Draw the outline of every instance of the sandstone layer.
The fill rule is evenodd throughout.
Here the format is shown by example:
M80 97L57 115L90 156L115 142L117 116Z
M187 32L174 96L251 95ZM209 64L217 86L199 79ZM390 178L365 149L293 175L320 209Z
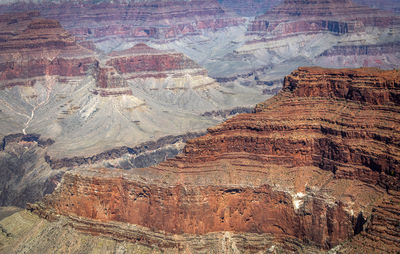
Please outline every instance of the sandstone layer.
M105 54L90 50L91 44L77 43L74 37L63 29L58 21L41 18L37 12L1 15L0 66L0 140L5 139L0 145L1 166L3 178L0 182L0 205L12 205L24 207L27 202L35 202L45 194L53 191L54 185L64 172L76 166L100 165L109 168L117 167L127 169L134 167L146 167L162 161L180 152L186 139L195 137L210 127L224 120L229 114L212 115L205 113L228 110L234 113L237 106L254 107L254 103L266 98L260 89L237 86L223 87L208 75L206 70L183 54L168 50L158 50L140 43L128 49ZM40 139L53 141L44 146Z
M393 63L397 66L400 61L400 42L387 42L389 43L384 43L360 45L341 45L335 46L325 51L315 58L313 62L317 65L337 67L349 67L354 66L375 67L379 66L381 68L389 69L393 67Z
M124 75L127 79L144 78L165 78L173 74L178 76L180 71L189 70L194 70L193 73L197 72L198 74L207 75L207 71L201 67L196 63L181 53L168 51L161 51L150 47L145 44L138 44L133 47L122 51L115 51L109 54L109 58L106 62L107 65L112 66L120 73Z
M41 18L38 12L28 12L30 13L7 14L0 16L0 25L1 29L0 40L0 73L1 89L18 85L33 86L37 79L41 81L44 77L56 76L62 79L74 77L84 76L89 68L94 63L93 53L76 44L75 38L63 29L58 21Z
M384 69L399 68L400 56L397 45L400 40L400 18L391 12L357 4L349 0L324 0L308 1L286 0L268 11L263 15L258 16L248 27L245 43L235 50L237 57L252 57L254 62L264 62L264 66L271 69L273 73L279 72L285 75L299 66L320 66L330 68L376 67ZM282 70L289 70L285 74Z
M400 251L398 233L398 200L400 165L399 135L400 71L383 71L376 69L355 69L351 70L312 68L301 68L285 78L283 90L275 97L257 106L254 113L239 115L214 128L210 128L207 135L187 142L184 153L155 167L125 171L96 168L72 171L65 174L59 187L41 203L32 205L31 209L43 217L53 220L62 215L72 218L71 225L80 230L94 234L103 234L120 239L162 247L166 238L161 237L157 240L149 233L140 234L140 230L128 231L122 234L110 225L121 222L144 227L146 232L181 235L204 235L214 232L233 232L245 239L254 233L267 235L271 238L257 251L275 249L287 252L304 251L308 244L323 250L333 248L356 252L358 242L368 239L372 243L361 247L367 250L374 248L384 251ZM186 249L182 243L175 242L177 248ZM252 246L246 246L243 250L251 250ZM231 245L240 244L234 240ZM340 244L353 239L345 245Z
M355 4L350 0L344 0L336 1L332 0L324 1L320 0L316 1L296 0L286 0L282 3L263 15L257 17L249 29L249 33L272 33L276 35L283 36L299 33L305 33L326 31L338 34L343 34L347 33L364 31L365 27L371 26L380 27L392 27L400 24L400 19L389 12L382 11L364 6Z
M84 1L80 0L70 1L50 1L45 0L32 3L24 1L14 1L1 7L5 11L14 11L39 10L44 17L59 20L64 27L75 35L81 38L103 39L108 36L131 38L156 39L162 40L173 39L190 34L196 34L207 29L215 30L243 23L243 19L237 16L232 12L227 11L220 6L216 0L209 0L205 1L193 0L188 1L182 0L158 1L151 0L141 1L111 1L107 0L103 1Z

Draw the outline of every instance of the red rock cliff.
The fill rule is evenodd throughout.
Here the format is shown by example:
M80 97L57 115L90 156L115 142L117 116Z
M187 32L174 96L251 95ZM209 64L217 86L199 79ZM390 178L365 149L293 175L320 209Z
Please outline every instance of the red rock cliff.
M68 77L85 75L87 70L94 62L94 58L91 51L87 50L76 44L75 38L62 28L58 21L40 18L38 12L30 12L28 13L8 14L0 16L0 81L2 81L2 87L11 86L17 84L31 83L29 79L49 75L55 75ZM13 80L18 78L18 81Z
M19 2L19 3L0 6L0 9L7 11L13 11L40 10L43 16L47 18L60 20L61 24L75 35L81 37L101 38L107 36L117 36L133 38L154 38L163 40L180 37L187 34L198 33L205 29L211 29L215 30L244 23L244 20L233 13L222 8L216 0L181 0L159 1L150 0L142 1L66 1L56 2L45 0L36 4Z
M279 5L268 11L263 15L257 17L249 28L249 33L268 34L272 34L276 36L284 36L292 34L316 32L320 32L325 31L340 34L363 31L365 27L369 26L384 27L391 27L396 24L400 24L400 19L392 13L355 4L350 0L319 0L315 1L299 0L285 0Z
M294 239L326 249L356 237L345 247L355 251L357 239L374 236L375 244L362 246L368 250L369 246L400 251L400 245L398 241L388 243L388 239L396 239L399 205L392 200L398 200L400 169L399 134L400 72L371 69L339 70L316 68L301 68L285 78L283 91L275 97L257 106L255 113L239 115L216 127L209 129L209 134L188 142L183 154L156 167L126 171L100 169L76 170L65 175L59 188L41 204L40 213L80 216L92 220L106 222L117 221L140 225L156 231L178 234L202 234L218 231L264 233L285 241ZM372 220L364 225L366 219ZM286 251L295 251L287 247Z
M191 72L200 72L204 75L207 75L207 71L199 66L199 65L192 60L181 53L167 51L163 51L152 48L144 44L138 44L131 48L123 51L112 52L108 57L106 64L115 68L120 74L124 74L127 78L148 77L154 77L159 78L166 77L168 73L172 73L187 70L191 70Z

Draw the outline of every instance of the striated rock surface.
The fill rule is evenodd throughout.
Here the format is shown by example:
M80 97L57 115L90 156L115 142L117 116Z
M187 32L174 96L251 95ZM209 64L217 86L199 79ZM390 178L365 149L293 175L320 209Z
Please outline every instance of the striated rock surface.
M355 4L350 0L342 0L338 1L330 0L327 1L323 0L312 1L302 0L286 0L282 3L271 10L264 15L257 17L250 27L248 32L258 33L267 32L282 36L299 33L317 32L324 31L341 34L364 31L365 27L371 26L380 27L390 27L400 24L400 19L391 13Z
M191 70L191 72L206 76L207 75L207 71L199 66L198 64L181 53L166 51L161 51L150 47L144 44L138 44L133 47L122 51L115 51L109 54L109 58L106 62L107 65L112 66L120 73L124 75L127 79L144 78L165 78L171 75L179 75L179 72L186 70Z
M109 168L116 167L126 169L149 166L174 156L182 150L186 139L196 137L210 127L224 120L225 116L202 115L206 112L231 109L239 106L254 107L254 103L267 98L260 89L237 86L223 87L207 75L207 71L181 53L156 50L141 43L129 49L108 54L91 51L92 43L77 43L74 37L63 29L58 21L41 18L37 12L0 15L0 140L6 140L0 143L0 173L3 178L0 182L0 205L12 205L24 207L27 202L36 202L45 194L52 192L57 182L64 172L76 166L82 167L97 165ZM53 141L43 147L36 135ZM33 139L24 140L19 135L30 137L31 133L36 133ZM15 135L20 138L11 139Z
M76 44L75 38L63 29L58 21L40 18L38 12L30 12L26 13L10 14L0 15L0 22L1 31L0 36L0 78L1 84L0 88L11 87L15 85L20 85L33 86L37 79L52 76L64 77L66 78L84 76L94 61L92 52Z
M345 253L352 251L356 253L357 244L364 238L371 239L369 245L387 251L398 251L400 247L398 240L398 199L400 168L399 132L400 74L399 70L385 71L374 69L355 69L351 70L312 68L300 68L285 78L283 90L275 97L257 106L254 113L239 115L216 127L210 128L208 135L188 141L183 154L154 167L125 171L96 168L72 171L65 174L61 184L52 195L46 197L42 203L32 205L31 209L43 217L54 220L61 215L68 216L72 227L87 233L107 235L111 238L164 248L173 247L183 251L196 252L196 248L186 244L181 240L201 235L203 242L212 241L202 238L213 232L232 232L227 245L240 251L259 251L308 252L310 244L321 251L334 248ZM236 235L243 239L254 244L244 245L236 239ZM182 235L182 238L171 240L171 234ZM260 238L254 238L254 233L266 240L261 245ZM122 234L121 225L128 225Z
M68 1L51 1L45 0L32 3L23 1L12 1L11 3L0 6L4 11L36 10L40 10L43 16L48 18L60 20L63 26L77 36L83 38L104 39L104 37L111 36L132 38L159 39L161 40L172 39L189 34L196 34L206 29L210 29L215 30L243 23L243 19L228 11L222 8L216 0L198 1L200 0L181 0L159 1L152 0L140 1L135 0L113 1L108 0L102 1L84 1L80 0Z
M400 42L394 42L390 43L359 45L347 45L335 46L325 51L317 57L312 61L317 65L329 66L336 67L348 67L353 66L376 67L384 68L388 69L392 68L395 63L396 67L400 61Z
M330 68L376 67L384 69L398 68L400 60L397 46L400 40L400 18L391 12L357 4L350 0L317 0L313 1L303 0L285 0L262 15L256 17L248 27L245 43L235 50L236 56L254 58L255 66L259 66L258 62L263 62L266 68L270 68L272 73L279 73L286 75L300 66L320 66Z

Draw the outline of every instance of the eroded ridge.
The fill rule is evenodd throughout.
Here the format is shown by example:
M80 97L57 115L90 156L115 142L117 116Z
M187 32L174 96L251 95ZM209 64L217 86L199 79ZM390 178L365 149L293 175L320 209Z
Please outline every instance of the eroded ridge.
M213 232L233 232L245 238L252 234L266 234L272 238L260 248L265 250L276 246L285 251L296 251L290 243L292 238L299 242L299 246L313 245L321 249L334 248L354 251L360 238L374 239L373 245L383 250L398 250L400 246L398 239L398 200L400 166L399 132L400 72L374 69L325 69L315 68L300 68L285 78L283 90L275 97L257 106L254 113L239 115L209 130L207 135L188 141L183 154L154 167L125 171L101 169L77 170L65 174L62 182L53 194L30 208L46 218L54 219L61 215L81 218L108 225L119 222L145 227L151 232L161 232L166 235L203 235ZM90 227L75 226L84 232L113 236L113 226L99 226L94 233ZM146 232L142 237L124 239L135 242L150 238ZM345 245L339 245L350 239L355 239ZM150 244L162 244L160 239Z

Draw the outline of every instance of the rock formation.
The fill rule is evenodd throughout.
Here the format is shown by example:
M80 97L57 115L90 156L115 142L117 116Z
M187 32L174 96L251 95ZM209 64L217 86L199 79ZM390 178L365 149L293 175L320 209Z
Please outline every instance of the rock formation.
M400 63L400 42L391 42L379 44L361 45L346 45L334 46L330 49L326 50L314 59L314 64L319 65L337 67L349 67L353 66L376 67L384 68L388 69L392 68L394 64Z
M259 16L249 25L246 37L246 42L235 50L236 57L253 57L254 69L269 68L274 74L280 71L281 75L286 75L299 66L310 66L314 65L331 68L377 67L386 69L399 68L399 54L396 46L400 40L400 18L392 12L376 9L354 3L350 0L317 0L313 1L285 0L264 14Z
M381 11L367 7L354 4L351 0L344 0L336 1L332 0L326 1L309 1L285 0L283 3L269 11L264 15L257 17L249 29L249 33L261 33L266 32L281 36L302 33L327 31L338 34L342 34L363 31L367 26L384 27L391 27L400 23L400 19L387 12Z
M400 252L398 229L400 159L398 145L400 93L400 74L399 70L385 71L374 69L325 69L315 68L300 68L285 78L283 90L275 97L257 106L254 113L239 115L209 130L208 135L188 141L183 154L154 167L125 171L96 168L72 171L65 174L59 187L41 203L32 205L30 209L48 219L59 220L67 216L75 229L92 234L102 234L116 239L163 248L176 248L181 251L196 252L195 246L186 243L187 239L196 239L202 242L197 247L207 251L215 251L216 243L211 240L213 232L233 232L225 236L225 247L241 252L248 251L253 247L257 250L272 250L288 252L307 252L313 246L321 251L335 247L337 251L351 252L376 250ZM244 244L237 238L246 239Z
M5 180L0 182L0 204L22 206L29 201L34 202L54 189L52 176L61 177L62 173L75 166L100 165L111 168L115 166L126 169L139 166L148 166L174 156L182 150L184 140L204 132L208 127L223 121L225 115L207 115L206 112L231 110L239 105L248 108L266 97L260 89L242 88L237 86L223 87L208 75L206 70L183 54L168 50L159 50L140 44L126 50L116 51L106 54L90 50L91 43L77 43L74 37L60 26L58 21L41 18L37 12L0 15L0 18L0 90L0 140L15 135L28 136L33 133L54 142L43 147L39 146L36 139L27 143L17 140L7 143L0 152L2 171Z
M179 71L194 70L192 73L196 72L200 75L207 75L207 71L192 60L180 53L168 51L160 51L143 44L138 44L129 49L121 51L115 51L109 54L109 58L106 62L107 65L112 66L120 73L124 75L127 79L146 78L166 78L172 74L177 76Z
M92 52L76 44L74 37L64 30L57 21L41 18L38 12L28 12L30 13L7 14L0 16L0 25L1 29L0 38L0 78L1 84L0 88L11 87L15 85L20 85L33 86L36 79L43 79L44 77L55 76L61 79L86 75L87 71L94 61Z
M223 9L216 0L209 0L205 1L193 0L188 1L184 0L157 1L153 0L139 1L135 0L117 1L84 1L80 0L68 1L51 1L45 0L35 3L31 3L23 1L13 1L10 3L2 6L3 11L39 10L44 17L59 20L64 27L75 35L81 38L91 38L104 40L104 37L111 36L134 38L157 39L163 40L176 38L188 34L196 34L206 29L210 29L214 30L236 25L242 23L242 19Z

